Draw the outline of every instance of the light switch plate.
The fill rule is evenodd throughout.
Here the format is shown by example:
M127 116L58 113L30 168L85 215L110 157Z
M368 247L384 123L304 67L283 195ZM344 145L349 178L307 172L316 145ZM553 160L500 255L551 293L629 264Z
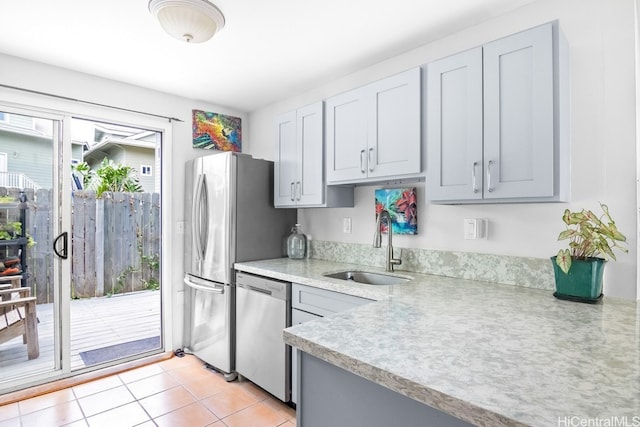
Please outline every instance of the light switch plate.
M347 217L343 218L343 233L347 234L351 234L352 230L352 221L350 217Z
M487 220L482 218L472 218L468 219L464 219L464 238L468 240L483 239L487 239Z

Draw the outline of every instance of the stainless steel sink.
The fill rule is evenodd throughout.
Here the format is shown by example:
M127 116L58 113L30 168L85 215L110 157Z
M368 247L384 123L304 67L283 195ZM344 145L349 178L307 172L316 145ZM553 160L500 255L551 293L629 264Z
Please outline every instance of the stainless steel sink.
M342 271L334 273L324 274L325 277L351 281L364 284L375 285L392 285L405 283L411 280L410 278L394 275L362 271L353 271L349 270L347 271Z

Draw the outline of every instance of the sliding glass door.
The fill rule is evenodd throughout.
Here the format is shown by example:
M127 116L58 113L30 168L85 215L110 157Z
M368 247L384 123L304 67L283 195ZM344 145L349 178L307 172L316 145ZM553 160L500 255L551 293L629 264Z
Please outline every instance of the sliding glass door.
M160 159L161 133L157 131L107 122L74 118L71 123L72 139L79 149L73 156L73 181L71 255L71 367L74 371L111 363L159 350L161 346L160 240Z
M0 103L0 394L130 360L162 351L163 345L161 301L161 164L162 130L110 120L87 119Z
M60 236L58 256L53 249L55 240L69 224L68 194L61 190L67 148L61 139L64 117L4 106L0 106L0 156L2 160L0 174L0 392L7 391L60 374L63 368L61 339L65 324L60 296L69 275L68 261L64 259L65 241L64 236Z

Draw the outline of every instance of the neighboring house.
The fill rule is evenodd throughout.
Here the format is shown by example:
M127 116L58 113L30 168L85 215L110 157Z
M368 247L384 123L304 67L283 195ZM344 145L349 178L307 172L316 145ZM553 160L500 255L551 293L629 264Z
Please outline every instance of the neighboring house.
M50 120L21 115L11 114L0 111L0 186L5 187L31 188L35 189L52 187L53 169L53 122ZM82 159L82 145L74 144L72 148L72 157Z
M137 172L140 184L145 192L160 192L159 160L156 156L157 139L159 135L157 132L106 124L95 124L93 141L84 143L85 150L83 159L93 170L97 170L105 157L117 164L129 166Z
M53 121L34 117L12 114L0 111L0 187L32 188L36 190L42 188L52 188L53 174ZM95 171L106 156L115 163L129 166L135 169L144 192L160 192L159 164L155 150L159 136L157 132L100 123L88 123L91 128L91 135L85 139L75 138L72 142L72 164L86 161ZM77 126L81 128L80 123L73 121Z

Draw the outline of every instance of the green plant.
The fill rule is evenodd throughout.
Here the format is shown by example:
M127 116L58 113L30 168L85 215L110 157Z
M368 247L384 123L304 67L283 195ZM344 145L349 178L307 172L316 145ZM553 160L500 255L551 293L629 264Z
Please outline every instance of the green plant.
M11 240L16 239L22 235L22 222L9 222L5 224L0 224L0 240ZM32 248L35 244L33 237L28 233L26 233L27 243L27 248Z
M129 275L135 272L139 272L141 270L131 265L125 268L119 275L116 280L117 284L114 288L111 293L108 293L109 296L122 292L125 288L126 284L125 281Z
M143 280L144 289L147 290L159 290L160 288L160 284L158 280L159 279L151 278L148 280Z
M108 293L108 297L121 292L125 289L127 278L134 273L142 273L146 265L152 272L158 272L160 267L160 261L159 254L147 255L143 254L142 234L139 228L136 232L137 242L137 252L140 258L140 263L138 267L130 265L123 269L116 279L116 285L111 292ZM154 277L151 277L147 279L141 278L143 289L148 290L160 290L160 285L159 280Z
M608 259L617 260L612 249L617 249L623 252L628 252L627 248L617 242L626 242L626 237L618 230L606 204L600 203L603 214L599 217L589 210L584 209L579 212L572 212L568 209L565 210L562 219L568 228L559 234L558 240L569 240L569 248L561 249L556 256L556 263L565 273L569 272L573 259L585 259L601 255Z
M91 170L91 168L87 162L81 162L71 166L73 172L78 175L82 178L82 182L83 188L87 188L94 177L95 176L95 172Z
M120 164L115 164L112 160L105 158L96 172L97 179L97 183L95 187L97 197L101 197L104 192L142 192L143 190L139 182L136 170L132 167Z
M21 235L22 231L22 224L19 222L7 222L7 223L0 225L0 240L10 240L15 238Z

